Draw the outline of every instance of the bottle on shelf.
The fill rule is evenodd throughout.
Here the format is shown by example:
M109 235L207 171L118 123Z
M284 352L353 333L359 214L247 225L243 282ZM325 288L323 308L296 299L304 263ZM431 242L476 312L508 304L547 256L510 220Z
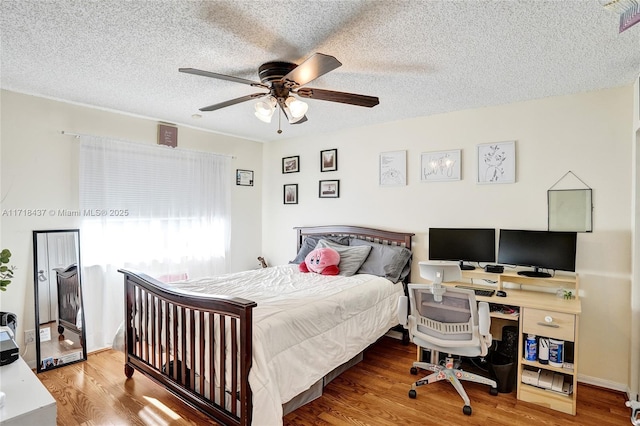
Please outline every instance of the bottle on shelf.
M540 337L538 341L538 360L541 364L545 364L545 365L549 363L549 338L545 337Z
M549 364L555 367L562 367L564 360L563 354L564 350L564 341L555 339L549 339Z
M525 359L529 361L537 361L537 345L536 336L532 334L528 334L525 344Z

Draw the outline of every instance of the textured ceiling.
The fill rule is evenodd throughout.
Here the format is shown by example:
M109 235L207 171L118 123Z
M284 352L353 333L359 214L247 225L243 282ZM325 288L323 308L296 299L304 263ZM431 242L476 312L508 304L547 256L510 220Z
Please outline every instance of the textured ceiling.
M456 1L274 1L134 1L58 1L0 0L0 82L3 89L84 104L261 141L269 141L452 111L633 84L640 71L640 25L618 34L619 16L603 8L600 0ZM198 108L257 92L255 88L234 82L178 73L179 67L191 67L258 81L257 69L262 63L277 60L299 63L315 51L334 56L344 65L306 85L310 87L378 96L381 104L372 109L318 100L309 100L308 122L295 125L282 122L283 134L277 134L278 123L265 124L253 116L253 100L201 115L200 119L191 118Z

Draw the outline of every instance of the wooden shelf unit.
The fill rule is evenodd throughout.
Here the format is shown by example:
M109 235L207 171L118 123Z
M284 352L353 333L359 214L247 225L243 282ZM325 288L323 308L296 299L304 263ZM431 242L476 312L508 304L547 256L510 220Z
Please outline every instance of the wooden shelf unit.
M498 326L510 321L518 321L517 399L543 406L572 415L576 415L578 360L579 317L581 312L581 304L579 296L579 275L559 275L549 278L528 277L510 271L499 274L485 272L480 269L470 271L462 271L464 283L443 283L449 287L458 284L471 285L480 288L492 288L498 290L505 290L507 297L490 296L476 296L476 300L497 304L519 307L520 311L518 316L505 314L498 312L491 312L492 319L497 319ZM573 346L573 369L564 368L525 359L525 342L527 333L565 341L564 350L568 343ZM521 382L524 369L543 370L563 374L572 386L572 393L568 395ZM554 289L572 290L574 296L571 300L556 296ZM499 332L494 333L492 328L492 333L496 339L502 338Z

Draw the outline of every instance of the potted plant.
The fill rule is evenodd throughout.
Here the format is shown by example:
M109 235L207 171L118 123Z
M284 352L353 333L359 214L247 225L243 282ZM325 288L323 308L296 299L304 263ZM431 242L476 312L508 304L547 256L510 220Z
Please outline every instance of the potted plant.
M3 249L0 252L0 291L6 291L6 287L10 284L13 277L13 272L16 266L8 266L10 261L11 253L9 249ZM14 338L16 331L16 315L10 312L0 312L0 326L8 326L12 331Z
M10 250L6 249L2 249L0 253L0 291L6 291L6 287L10 284L13 277L14 266L8 266L10 260L11 254Z

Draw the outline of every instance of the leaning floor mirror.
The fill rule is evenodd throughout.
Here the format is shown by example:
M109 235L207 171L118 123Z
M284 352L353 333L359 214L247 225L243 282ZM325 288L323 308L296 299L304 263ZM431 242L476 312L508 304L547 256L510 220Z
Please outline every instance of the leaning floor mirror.
M80 241L78 228L77 229L53 230L33 231L35 320L37 325L36 340L37 372L47 371L51 369L86 360L87 356L80 259Z

